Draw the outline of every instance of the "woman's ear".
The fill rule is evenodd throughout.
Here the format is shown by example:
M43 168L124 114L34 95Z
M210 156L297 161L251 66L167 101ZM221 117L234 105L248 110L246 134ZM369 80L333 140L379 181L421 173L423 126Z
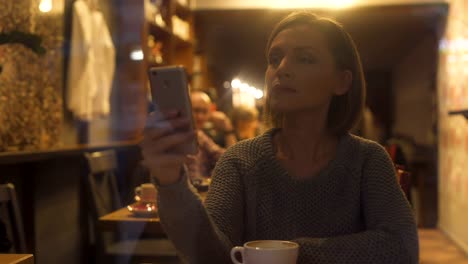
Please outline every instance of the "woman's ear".
M339 82L334 91L335 95L343 95L351 88L353 77L352 72L349 70L343 70L339 75Z

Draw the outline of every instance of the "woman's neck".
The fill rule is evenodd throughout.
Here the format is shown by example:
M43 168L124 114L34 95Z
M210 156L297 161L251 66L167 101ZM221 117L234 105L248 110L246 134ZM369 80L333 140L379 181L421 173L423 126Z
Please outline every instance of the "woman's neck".
M291 160L301 160L301 158L305 158L315 160L320 160L333 154L337 143L337 138L330 134L327 129L326 118L326 114L314 114L309 112L309 113L298 113L287 115L283 123L283 126L279 133L278 132L276 143L279 156Z

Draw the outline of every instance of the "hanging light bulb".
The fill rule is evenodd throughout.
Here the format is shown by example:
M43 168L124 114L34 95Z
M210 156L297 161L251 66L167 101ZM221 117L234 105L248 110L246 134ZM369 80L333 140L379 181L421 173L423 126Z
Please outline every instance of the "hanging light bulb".
M231 83L231 87L236 89L241 87L240 86L241 83L239 79L236 78L232 80Z
M144 59L144 54L142 49L138 47L138 48L133 49L130 53L130 59L133 61L140 61Z
M41 0L41 1L39 5L39 10L44 13L47 13L51 11L52 9L52 0Z
M261 99L264 95L263 91L259 89L256 90L254 95L256 99Z

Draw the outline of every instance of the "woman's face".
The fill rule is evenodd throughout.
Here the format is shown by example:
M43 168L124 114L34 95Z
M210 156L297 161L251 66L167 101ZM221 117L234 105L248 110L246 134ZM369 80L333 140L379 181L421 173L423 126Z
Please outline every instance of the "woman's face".
M310 26L304 25L297 25L283 30L274 38L268 52L268 66L266 72L266 82L268 94L270 101L270 107L277 112L286 113L300 111L308 111L327 110L330 102L333 95L344 94L347 89L343 91L343 72L336 69L335 62L324 35L320 32Z

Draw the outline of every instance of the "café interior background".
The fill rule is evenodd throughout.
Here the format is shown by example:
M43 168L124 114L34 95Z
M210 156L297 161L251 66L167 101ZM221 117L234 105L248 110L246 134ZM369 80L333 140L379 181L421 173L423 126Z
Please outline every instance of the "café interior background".
M193 78L200 86L213 85L221 96L225 91L221 84L238 74L253 72L244 76L245 80L262 88L261 72L265 69L258 61L247 57L263 56L263 45L242 36L260 35L264 38L271 28L259 28L252 24L253 29L262 31L247 32L245 24L222 25L223 17L230 14L238 20L257 21L259 25L272 25L264 22L285 12L284 8L309 8L349 22L363 58L364 67L375 64L374 75L369 77L369 84L388 86L385 90L370 90L369 95L390 108L382 112L390 122L388 129L392 134L404 135L429 151L409 157L415 164L420 160L429 161L425 178L415 191L417 196L425 199L415 201L415 208L423 208L430 202L432 210L419 216L420 224L439 227L466 252L468 252L468 229L465 224L468 217L468 121L463 115L448 112L468 110L468 0L373 0L307 1L196 0L190 2L193 18L195 47L189 51L193 53L190 63L195 76L209 76L209 80ZM73 149L80 144L96 145L115 144L134 140L144 123L146 108L145 63L130 59L129 54L143 45L141 35L145 13L143 0L95 0L103 14L115 45L116 59L114 79L110 96L111 113L87 122L76 120L66 106L68 61L70 49L71 0L0 0L0 37L12 32L19 32L42 39L40 47L32 43L32 48L16 43L0 42L0 159L14 175L25 174L11 164L26 162L34 164L26 155ZM80 198L79 180L75 178L54 178L49 175L40 179L28 178L35 188L24 188L34 192L34 219L33 227L38 260L43 259L44 263L54 263L63 256L79 256L80 242L69 242L80 236ZM382 72L374 58L385 55L392 47L384 46L387 37L405 49L395 51L393 67ZM398 37L398 33L419 27L425 28L420 35ZM54 212L40 209L51 208L70 209L68 216L59 216ZM41 256L42 252L48 252L60 246L63 250L55 256ZM49 192L50 186L59 186L59 191ZM363 19L353 18L353 13L365 15ZM51 232L59 233L58 237L48 237ZM58 226L60 222L69 224L67 228ZM221 70L231 64L239 67ZM407 18L395 15L400 10ZM53 222L45 215L55 215ZM227 45L228 41L234 41L235 45ZM240 63L234 56L244 59ZM33 165L44 169L45 165Z

